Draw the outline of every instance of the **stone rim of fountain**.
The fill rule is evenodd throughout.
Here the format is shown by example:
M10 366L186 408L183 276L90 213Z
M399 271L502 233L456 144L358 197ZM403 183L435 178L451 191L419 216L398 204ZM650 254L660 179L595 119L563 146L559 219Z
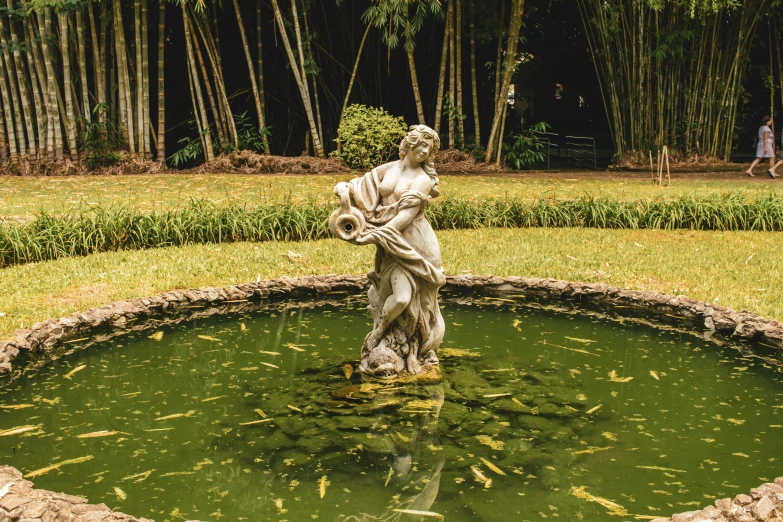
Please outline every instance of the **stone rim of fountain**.
M740 349L744 354L762 357L772 354L771 363L783 365L783 324L747 311L742 311L669 294L624 289L600 283L581 283L551 279L465 275L448 277L442 292L446 299L456 299L515 300L519 305L546 308L556 311L590 314L612 319L630 320L658 328L671 329L700 336L723 346L728 345ZM224 308L257 308L260 303L293 298L318 298L326 300L335 296L357 295L366 289L368 281L366 276L329 275L274 279L219 288L205 288L169 291L150 297L120 301L56 319L49 319L17 332L14 340L0 341L0 376L12 375L17 371L12 362L22 355L60 357L64 352L57 347L76 338L98 334L93 342L99 342L131 330L142 330L149 326L143 320L164 314L181 315L189 311L198 315L211 315L225 312Z
M783 367L783 324L760 315L663 293L628 290L603 284L580 283L551 279L463 275L447 277L447 283L442 292L444 299L470 301L480 297L483 303L501 303L510 301L522 306L551 309L558 312L587 314L608 319L629 321L700 336L719 345L738 349L745 355L755 356ZM258 308L259 304L300 297L310 299L312 305L336 301L333 296L358 295L368 286L367 276L331 276L284 278L218 288L204 288L167 292L151 297L121 301L64 317L40 322L27 329L17 331L15 340L0 341L0 376L13 378L21 372L11 363L23 355L39 357L41 364L68 353L128 332L153 328L143 320L166 314L170 315L169 323L217 314ZM111 511L104 504L90 505L85 499L36 489L14 468L0 465L0 515L11 520L29 519L54 520L61 514L80 520L142 522L146 520ZM734 499L721 499L702 510L678 514L670 518L661 517L653 522L727 521L734 520L783 521L783 476ZM89 343L63 350L64 343L83 335L93 336Z

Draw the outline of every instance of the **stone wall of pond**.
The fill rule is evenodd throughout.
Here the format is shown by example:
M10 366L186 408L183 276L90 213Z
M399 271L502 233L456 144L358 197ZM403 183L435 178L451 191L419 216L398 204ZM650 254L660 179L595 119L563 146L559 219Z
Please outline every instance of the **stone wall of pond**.
M132 516L112 511L105 504L89 505L87 500L81 497L35 489L32 483L23 479L23 474L14 468L6 466L0 466L0 522L152 522L146 519L138 519Z
M154 522L145 518L138 519L132 516L112 511L104 504L89 504L87 500L81 497L35 489L32 483L23 479L22 473L12 467L0 466L0 522ZM656 518L652 522L783 522L783 476L772 482L751 490L749 495L741 494L733 499L728 498L717 500L713 506L708 506L702 510L683 513L675 515L671 518Z
M751 490L749 495L741 494L732 499L726 498L715 501L714 506L708 506L702 510L683 513L675 515L671 518L656 518L652 522L783 522L783 477L776 479L774 483L768 483Z
M627 290L602 284L575 283L548 279L510 277L506 278L460 276L449 278L442 292L446 295L499 296L512 297L522 303L542 302L548 306L595 307L609 315L630 315L641 321L701 333L718 341L727 340L759 341L774 351L777 356L783 354L783 325L755 314L697 301L682 296ZM315 276L294 279L286 278L220 288L208 288L166 292L157 296L118 302L62 318L43 321L27 329L18 331L14 340L0 341L0 376L14 371L13 361L24 352L58 355L53 349L63 341L88 335L100 328L113 327L120 329L131 328L130 322L182 309L223 306L232 303L250 303L279 298L301 298L324 297L337 294L357 294L367 286L367 277L345 276ZM132 328L142 328L137 321Z

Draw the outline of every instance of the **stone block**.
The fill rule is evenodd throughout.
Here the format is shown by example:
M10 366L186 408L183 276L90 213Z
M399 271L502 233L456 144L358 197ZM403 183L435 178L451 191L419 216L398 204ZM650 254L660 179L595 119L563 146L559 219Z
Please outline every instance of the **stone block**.
M769 516L776 508L776 501L772 497L768 496L764 496L756 505L753 509L753 514L761 520L766 520Z
M743 494L742 494L735 496L735 502L740 505L745 505L750 504L753 500L751 496Z
M731 510L733 504L731 498L722 498L724 499L719 499L715 501L715 507L722 512L726 513Z

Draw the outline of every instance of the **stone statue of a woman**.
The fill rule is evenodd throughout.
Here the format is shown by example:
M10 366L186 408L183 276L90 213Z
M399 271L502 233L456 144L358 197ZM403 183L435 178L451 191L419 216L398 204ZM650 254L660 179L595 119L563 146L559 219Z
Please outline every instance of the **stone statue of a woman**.
M431 226L424 216L424 212L431 199L438 196L438 179L434 166L434 158L440 146L439 136L425 124L412 126L398 148L400 159L380 166L359 178L337 184L334 191L341 201L341 207L332 214L329 224L331 232L342 239L358 245L376 244L375 269L369 275L371 285L368 294L375 325L364 341L360 371L366 374L385 376L420 373L424 368L439 364L436 352L443 339L445 327L437 301L437 292L445 283L439 244Z

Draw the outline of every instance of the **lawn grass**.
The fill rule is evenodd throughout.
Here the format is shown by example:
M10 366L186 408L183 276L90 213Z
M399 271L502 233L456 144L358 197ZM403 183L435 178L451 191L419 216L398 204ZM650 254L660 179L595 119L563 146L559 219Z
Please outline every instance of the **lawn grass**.
M779 283L783 269L783 235L778 233L576 229L484 229L480 230L438 232L447 273L452 274L547 277L576 281L601 282L621 287L678 294L739 309L747 309L778 320L783 319L783 288ZM222 286L283 276L366 273L372 266L373 247L356 247L334 239L299 243L243 243L192 246L96 254L91 256L11 267L0 271L0 338L10 338L14 329L27 327L40 320L57 317L119 300L154 295L167 290L209 286Z
M63 213L85 204L94 205L127 204L143 210L179 207L194 199L202 199L218 204L236 203L245 204L278 203L288 199L298 202L322 202L333 199L332 190L336 182L348 179L351 175L222 175L165 174L157 175L46 177L0 177L0 218L29 219L41 210L53 213ZM645 174L617 178L605 173L595 173L595 179L571 178L547 178L528 175L483 176L442 175L441 190L444 197L476 198L501 197L515 197L526 200L554 197L568 200L585 194L623 200L650 199L661 196L675 198L687 194L704 197L717 193L736 192L758 194L773 191L783 194L783 182L727 180L723 175L708 176L696 175L691 179L675 179L671 187L654 187Z

